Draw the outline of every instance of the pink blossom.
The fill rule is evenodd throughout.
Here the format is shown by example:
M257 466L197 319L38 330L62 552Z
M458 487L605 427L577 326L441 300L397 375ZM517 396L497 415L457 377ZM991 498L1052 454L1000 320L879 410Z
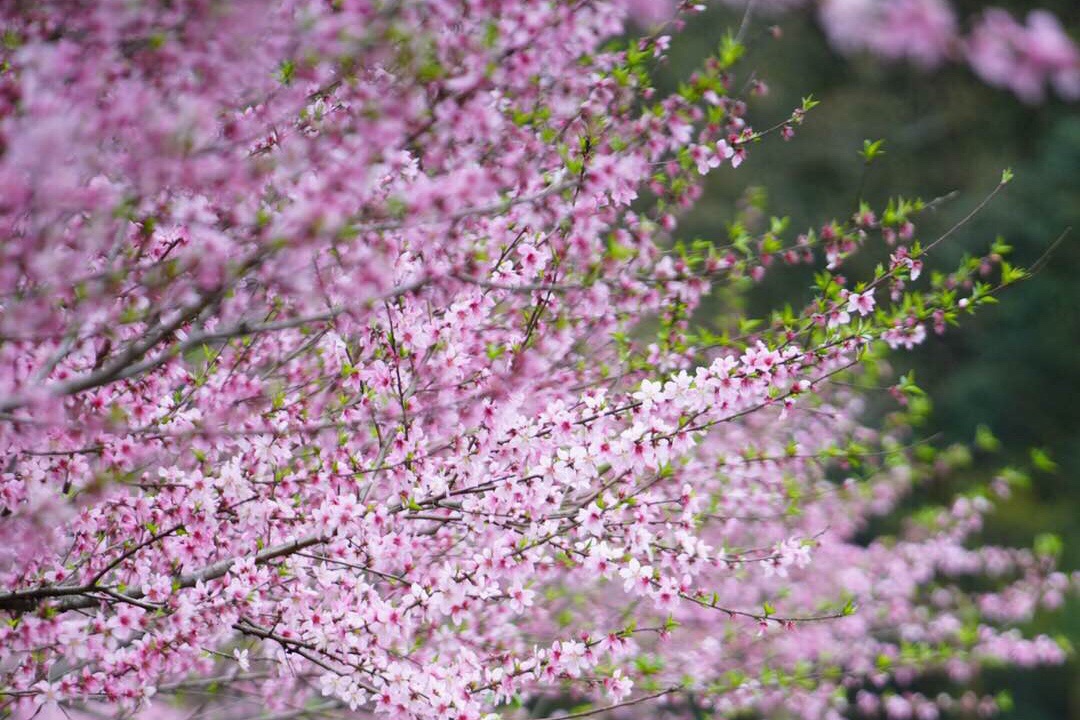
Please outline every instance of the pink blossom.
M819 9L821 21L831 42L844 52L851 52L867 50L891 60L907 59L925 68L937 67L948 55L956 37L956 19L951 7L943 0L824 0Z
M872 289L859 293L852 293L848 294L846 310L850 313L858 312L860 316L865 316L872 312L875 306L875 302Z
M1064 31L1056 17L1045 11L1036 10L1029 13L1026 25L1021 25L1002 9L992 8L984 12L966 44L967 57L976 73L989 84L1010 89L1025 102L1036 103L1043 100L1047 83L1052 85L1063 98L1070 100L1080 98L1080 51Z

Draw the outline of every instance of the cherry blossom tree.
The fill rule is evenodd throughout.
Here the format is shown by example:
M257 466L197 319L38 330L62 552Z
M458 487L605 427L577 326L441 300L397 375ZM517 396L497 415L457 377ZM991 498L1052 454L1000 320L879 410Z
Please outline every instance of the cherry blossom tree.
M958 460L957 451L937 455L909 431L920 391L909 378L887 380L887 352L919 343L1022 277L1001 241L952 270L923 271L963 226L921 238L921 217L939 201L894 200L798 234L779 217L761 234L734 227L722 240L679 242L676 227L709 172L733 172L757 143L794 135L814 100L764 128L751 125L735 31L674 94L655 90L651 75L697 7L621 1L325 0L155 2L53 0L6 3L0 98L0 619L0 712L23 717L541 717L562 711L727 716L743 711L818 719L880 710L895 718L993 710L996 700L962 692L923 696L910 683L929 672L965 681L986 663L1051 664L1066 654L1053 639L1021 636L1014 625L1060 603L1070 584L1047 552L984 546L976 538L983 517L1018 478L1015 470L943 508L929 508L886 535L880 525L910 488ZM732 297L778 262L816 267L816 287L805 304L756 319L741 315ZM875 423L860 385L892 382L895 410ZM870 276L845 276L851 255L882 257ZM696 316L704 301L727 309L717 324Z

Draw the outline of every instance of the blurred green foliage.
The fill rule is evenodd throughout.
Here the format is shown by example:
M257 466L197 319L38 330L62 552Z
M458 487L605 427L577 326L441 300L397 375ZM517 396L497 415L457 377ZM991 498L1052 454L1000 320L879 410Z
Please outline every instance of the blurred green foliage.
M929 73L864 57L842 58L828 47L809 10L771 18L758 17L747 36L748 51L740 66L766 82L770 93L750 101L750 119L759 128L783 119L810 92L821 101L790 143L773 136L752 149L745 166L711 174L705 196L681 227L681 236L716 238L739 211L766 198L768 214L789 215L794 228L810 227L852 214L860 194L876 206L892 195L935 197L957 193L921 223L919 236L931 240L961 218L999 181L1003 168L1012 167L1016 176L1005 192L951 240L929 264L947 266L965 251L987 248L999 234L1015 248L1014 259L1023 266L1042 261L1038 274L1003 293L1001 304L968 319L942 337L933 336L916 352L896 356L897 373L913 369L936 407L923 435L937 434L939 443L970 442L977 449L973 466L934 492L943 498L1009 462L1036 468L1030 489L1018 493L995 514L984 535L987 541L1029 546L1049 532L1062 538L1061 566L1066 570L1080 569L1080 107L1054 100L1037 107L1025 105L1007 92L986 86L960 64ZM1066 667L991 672L979 680L979 692L1009 691L1016 706L1002 716L1013 720L1080 720L1080 667L1075 657ZM690 71L742 14L718 9L694 19L674 48L671 77ZM749 310L761 314L781 303L807 298L807 271L779 269L751 292ZM1042 615L1029 630L1064 636L1080 648L1080 604L1074 596L1063 610ZM1080 37L1080 3L1070 1L1037 3L1056 13L1074 37ZM866 140L884 139L883 150L868 168L863 156ZM1021 16L1037 4L1001 2ZM977 13L983 2L956 2L962 12ZM1071 227L1072 231L1046 256L1054 241ZM772 24L783 29L779 40L768 30Z

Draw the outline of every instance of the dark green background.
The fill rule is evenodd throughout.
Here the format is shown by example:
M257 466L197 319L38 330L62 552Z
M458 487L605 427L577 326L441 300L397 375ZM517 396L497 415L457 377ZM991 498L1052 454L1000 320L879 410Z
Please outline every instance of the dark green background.
M985 478L1004 463L1026 464L1030 447L1046 448L1059 465L1056 473L1034 473L1031 490L1018 493L994 516L984 535L986 541L1030 546L1037 534L1053 531L1064 539L1063 569L1080 569L1080 132L1080 103L1068 104L1054 98L1039 106L1024 105L1007 91L986 86L959 63L929 73L868 58L838 56L828 46L810 10L774 17L756 17L747 36L750 51L741 66L743 74L752 68L768 83L770 94L751 102L751 122L760 129L782 119L810 92L821 101L790 144L774 136L753 149L746 164L738 170L725 169L710 176L705 197L680 229L683 237L721 238L748 186L765 187L770 214L791 216L795 229L850 215L864 166L857 152L865 139L885 139L887 154L871 166L863 195L876 206L893 194L928 199L956 190L959 195L922 222L919 236L932 239L960 218L996 185L1003 168L1012 166L1017 176L1002 196L950 241L932 263L945 268L965 251L982 252L998 234L1014 246L1019 265L1031 265L1068 226L1074 229L1036 276L1003 294L1000 305L982 311L942 337L934 336L918 351L897 358L896 365L915 369L918 382L934 399L934 414L923 434L939 433L937 442L972 441L977 425L986 424L1003 443L999 453L978 455L973 468L951 481L956 491L973 478ZM1080 668L1075 657L1066 667L988 672L974 689L990 693L1006 687L1014 697L1015 709L1003 716L1015 720L1080 720ZM726 29L738 26L742 11L715 9L693 19L674 47L670 77L685 76L712 50ZM752 292L751 311L765 312L781 301L807 298L805 277L779 271ZM1043 614L1030 630L1064 636L1080 649L1080 603L1074 596L1063 611ZM1039 2L1057 14L1074 38L1080 37L1080 2ZM956 2L966 27L982 2ZM1035 4L999 2L1021 17ZM765 28L775 24L783 29L782 39L774 40Z

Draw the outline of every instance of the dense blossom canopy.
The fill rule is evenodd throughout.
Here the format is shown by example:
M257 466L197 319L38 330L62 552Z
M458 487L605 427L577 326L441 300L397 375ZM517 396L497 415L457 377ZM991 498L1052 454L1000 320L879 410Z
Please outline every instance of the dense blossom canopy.
M1010 626L1059 601L1069 582L1043 553L969 543L992 502L979 492L880 536L872 523L933 469L918 457L899 422L880 430L866 425L858 372L863 360L919 342L1018 277L998 247L952 271L919 277L938 240L916 238L921 202L896 201L791 238L782 219L760 234L733 231L729 243L674 244L673 230L709 171L732 171L761 138L794 134L812 100L767 130L753 130L737 76L738 43L732 36L677 93L655 91L649 78L691 9L625 1L325 0L154 2L55 0L5 4L0 111L0 714L234 718L331 714L431 719L540 716L585 702L650 716L750 709L816 719L881 707L893 717L936 717L941 708L991 709L993 698L925 696L907 687L918 674L939 669L962 681L988 660L1032 664L1063 659L1054 640L1023 637ZM763 322L700 330L691 313L777 263L815 263L823 264L813 299ZM862 281L836 274L865 246L888 259ZM904 382L893 389L902 402L918 392Z

